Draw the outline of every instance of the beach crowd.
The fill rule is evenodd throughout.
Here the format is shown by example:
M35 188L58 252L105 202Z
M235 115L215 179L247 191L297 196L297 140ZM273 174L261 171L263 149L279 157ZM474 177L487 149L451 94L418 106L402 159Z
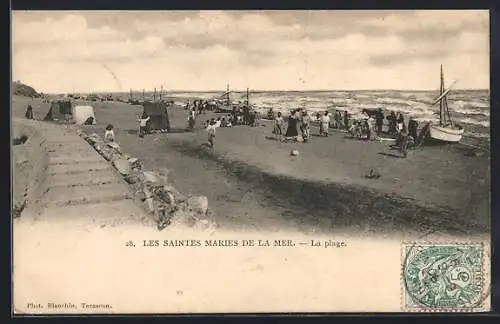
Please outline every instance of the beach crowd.
M281 112L275 112L271 107L264 118L273 121L272 133L278 142L299 142L306 143L311 140L311 126L319 126L318 137L328 137L331 130L344 132L354 139L371 141L389 139L397 141L391 146L398 149L402 155L406 158L408 149L419 145L423 137L425 128L419 132L418 122L411 117L407 121L402 113L396 114L393 110L386 116L382 109L365 109L361 115L354 116L347 111L325 111L321 113L309 114L305 108L292 109L286 118ZM240 104L221 107L220 103L198 99L184 105L187 112L187 128L192 131L196 128L197 120L210 111L224 114L224 115L206 120L203 125L208 134L208 143L210 147L214 146L217 128L243 125L252 127L259 126L260 115L245 102ZM149 117L144 114L140 120L140 127L139 136L144 136Z
M386 117L382 109L372 110L365 110L361 115L355 118L346 111L339 111L318 113L312 118L304 108L291 110L286 122L281 112L276 113L270 108L267 114L267 119L273 120L273 133L277 140L284 142L296 142L300 141L306 143L311 140L311 127L313 123L319 124L319 137L328 137L330 129L347 132L351 138L363 140L382 140L386 135L396 140L394 147L399 148L401 153L406 157L408 148L417 146L421 142L424 132L418 132L419 125L417 121L410 117L408 123L401 112L397 117L395 112L392 112Z

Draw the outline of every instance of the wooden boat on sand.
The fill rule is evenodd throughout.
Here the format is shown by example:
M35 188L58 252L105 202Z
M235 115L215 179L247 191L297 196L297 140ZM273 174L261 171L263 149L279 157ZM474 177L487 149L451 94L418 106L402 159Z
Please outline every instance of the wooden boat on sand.
M444 82L443 70L441 65L441 77L440 96L435 100L434 105L438 102L440 103L440 107L439 114L440 118L438 124L431 123L429 126L429 134L431 138L438 141L452 143L456 143L460 141L464 132L464 128L462 126L455 124L451 118L449 111L447 97L451 89L445 91Z

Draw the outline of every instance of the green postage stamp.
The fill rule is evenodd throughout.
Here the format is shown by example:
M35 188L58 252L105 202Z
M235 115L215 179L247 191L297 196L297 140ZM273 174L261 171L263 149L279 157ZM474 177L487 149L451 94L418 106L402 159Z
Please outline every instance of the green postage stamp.
M486 310L489 294L489 281L485 264L485 252L484 245L480 243L403 243L402 268L402 305L405 311L442 312L473 312Z

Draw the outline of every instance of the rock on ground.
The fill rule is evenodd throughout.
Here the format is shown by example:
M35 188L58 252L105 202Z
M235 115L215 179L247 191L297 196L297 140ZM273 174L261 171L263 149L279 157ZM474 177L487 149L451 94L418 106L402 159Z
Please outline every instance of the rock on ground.
M144 171L143 173L144 179L146 182L150 182L155 184L159 184L163 182L162 181L154 172L147 171Z
M189 207L189 209L201 215L206 215L206 214L208 210L208 198L204 196L192 196L188 198L187 203Z
M121 159L117 159L113 161L113 164L115 167L120 173L121 174L125 176L129 175L131 172L131 166L128 160Z

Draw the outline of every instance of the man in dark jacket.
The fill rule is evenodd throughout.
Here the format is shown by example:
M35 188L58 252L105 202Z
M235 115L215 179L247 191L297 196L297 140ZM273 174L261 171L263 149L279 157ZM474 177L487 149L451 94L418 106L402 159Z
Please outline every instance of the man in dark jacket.
M415 143L417 142L418 138L418 122L416 121L411 117L410 117L408 125L409 136L410 136L414 139Z
M397 123L397 119L396 115L394 111L392 111L388 117L387 118L387 119L389 123L389 134L395 136L393 135L397 134L397 126L396 128Z

